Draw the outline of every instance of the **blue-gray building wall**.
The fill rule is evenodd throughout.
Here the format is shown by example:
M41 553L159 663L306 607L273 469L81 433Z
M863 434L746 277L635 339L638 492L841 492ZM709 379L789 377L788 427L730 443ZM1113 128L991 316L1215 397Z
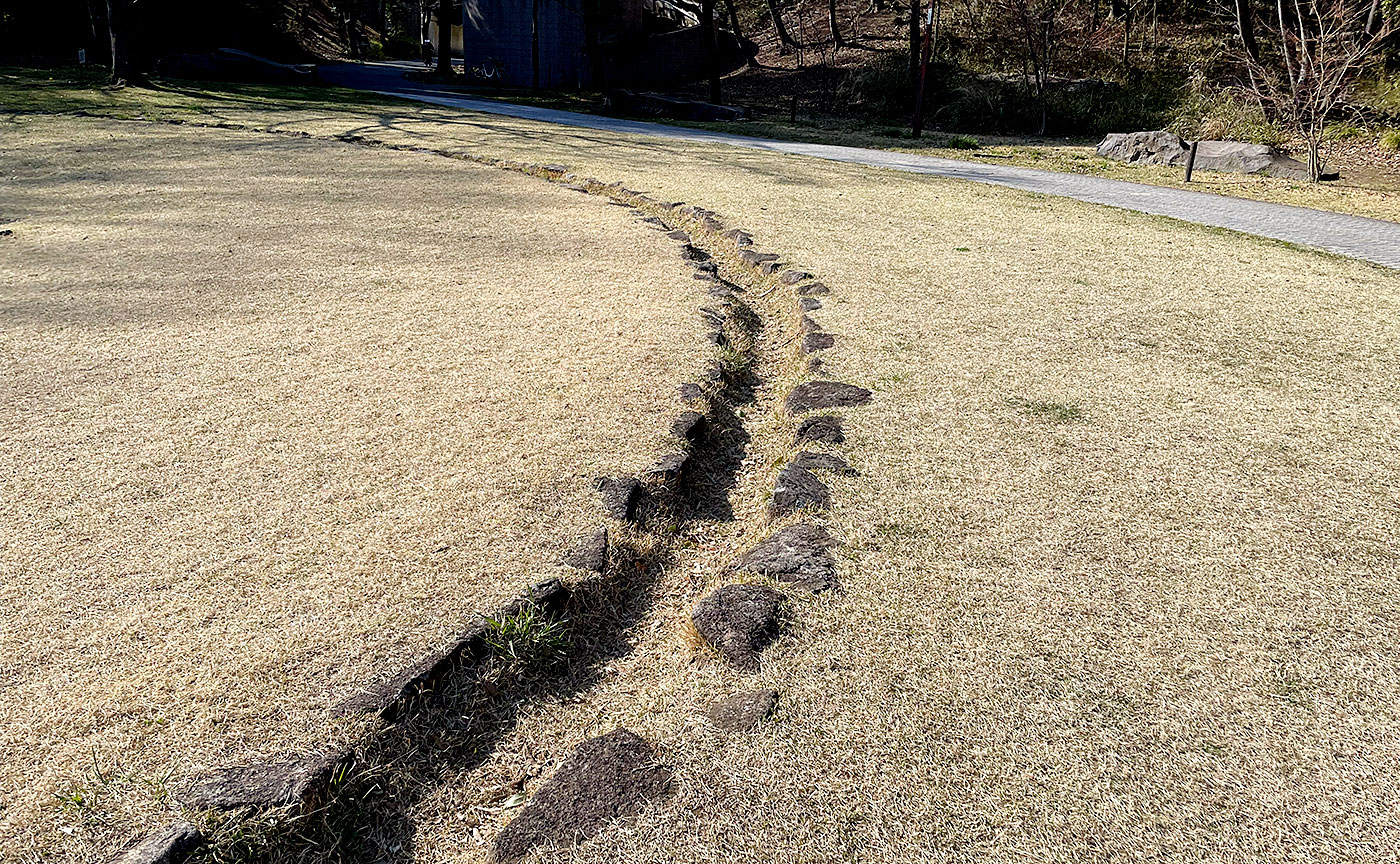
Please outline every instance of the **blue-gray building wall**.
M581 0L466 0L463 12L463 49L467 69L481 65L489 58L498 59L504 66L504 83L517 86L535 85L533 62L532 23L537 13L539 22L539 87L568 88L589 85L589 64L583 48L585 44Z

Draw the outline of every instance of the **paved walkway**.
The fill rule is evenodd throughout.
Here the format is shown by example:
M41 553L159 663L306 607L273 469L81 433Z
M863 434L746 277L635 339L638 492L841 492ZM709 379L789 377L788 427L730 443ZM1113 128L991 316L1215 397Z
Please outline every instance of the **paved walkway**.
M442 106L575 127L701 143L714 143L998 185L1127 209L1276 239L1400 269L1400 224L1304 208L1072 174L972 162L862 148L771 140L480 99L403 79L402 72L417 65L383 63L321 67L321 76L326 82Z

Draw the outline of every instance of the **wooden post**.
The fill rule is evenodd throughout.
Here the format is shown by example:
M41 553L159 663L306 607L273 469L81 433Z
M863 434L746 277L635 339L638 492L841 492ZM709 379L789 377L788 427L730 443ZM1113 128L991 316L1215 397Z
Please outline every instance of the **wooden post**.
M1185 169L1185 182L1191 182L1199 141L1193 141L1190 146Z

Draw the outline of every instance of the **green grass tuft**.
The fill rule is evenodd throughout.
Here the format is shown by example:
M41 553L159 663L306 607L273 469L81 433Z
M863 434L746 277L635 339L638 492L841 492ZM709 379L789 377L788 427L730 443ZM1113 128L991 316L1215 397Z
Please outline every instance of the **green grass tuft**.
M487 619L488 629L485 639L488 646L500 657L520 666L556 662L566 657L570 646L565 622L544 616L534 605L527 605L517 612L499 619Z
M1075 403L1066 403L1036 400L1012 400L1014 404L1030 417L1056 424L1064 424L1085 421L1086 415L1082 408Z

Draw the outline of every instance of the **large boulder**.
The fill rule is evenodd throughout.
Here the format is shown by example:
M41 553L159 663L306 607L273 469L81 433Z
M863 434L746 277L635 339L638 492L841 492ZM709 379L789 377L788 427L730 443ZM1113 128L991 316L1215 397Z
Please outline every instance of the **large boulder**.
M1096 149L1097 154L1102 157L1132 164L1153 165L1173 165L1178 163L1183 164L1189 145L1177 135L1164 131L1112 133L1106 136Z
M1235 173L1257 174L1303 180L1308 179L1307 166L1284 155L1270 145L1228 141L1199 141L1194 169ZM1113 133L1106 136L1096 149L1099 156L1136 165L1149 165L1185 167L1191 145L1182 138L1166 131Z
M1194 169L1238 173L1257 174L1301 180L1309 179L1307 165L1284 155L1271 146L1228 141L1200 141ZM1179 164L1185 165L1184 156Z

